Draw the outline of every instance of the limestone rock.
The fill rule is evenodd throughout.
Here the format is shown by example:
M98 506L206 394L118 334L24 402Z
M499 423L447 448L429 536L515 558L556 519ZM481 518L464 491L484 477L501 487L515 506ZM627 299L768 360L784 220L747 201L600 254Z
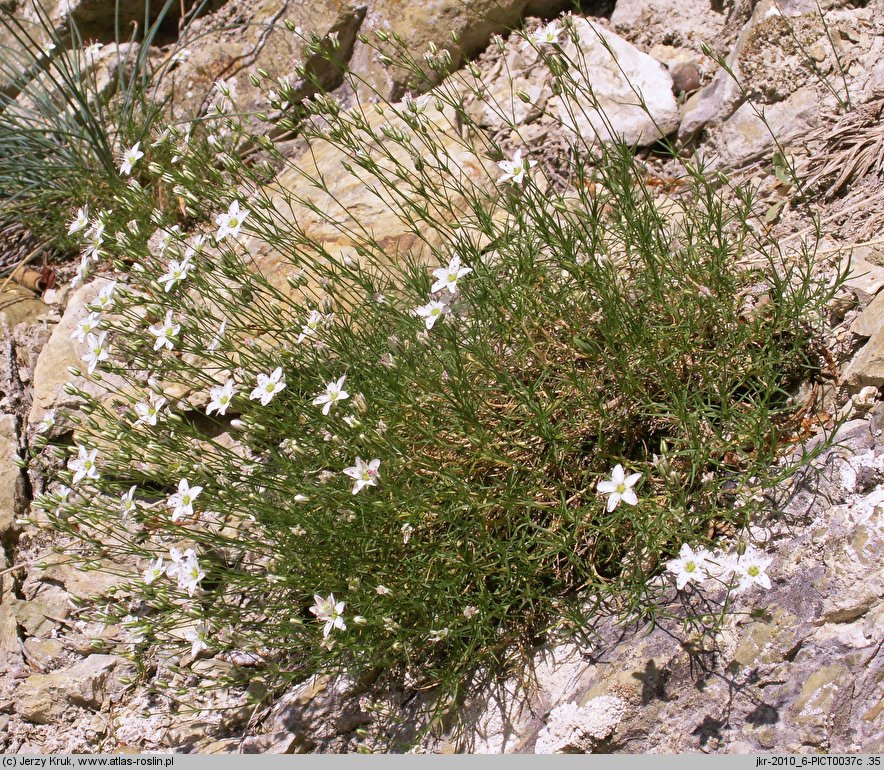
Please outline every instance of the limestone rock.
M850 331L854 334L865 337L873 336L877 332L884 328L884 293L879 293L872 301L853 322L850 327Z
M33 321L46 313L48 306L27 289L11 284L0 293L0 325L4 324L11 329L16 325L23 322Z
M585 71L592 79L583 88L591 89L598 103L597 110L581 92L574 97L566 95L551 100L550 109L557 112L564 125L590 144L596 141L608 142L617 137L630 144L646 146L677 130L679 118L671 77L663 65L639 50L622 38L598 24L581 18L574 18L573 23L579 41L577 45L569 39L563 43L563 50L572 60L585 62ZM637 91L644 100L647 110L640 106Z
M592 699L582 707L574 703L567 703L556 707L550 712L546 726L539 735L535 747L535 754L591 753L611 737L623 718L627 704L623 699L615 696L600 696Z
M727 167L734 168L772 154L775 147L774 136L783 145L818 126L820 113L823 106L815 89L809 86L800 89L784 100L764 109L764 115L767 125L755 111L759 108L749 103L742 104L721 127L717 143L722 160Z
M688 100L683 107L679 138L689 138L705 128L726 121L749 96L755 101L769 104L781 101L803 86L815 82L814 70L801 53L801 47L810 48L825 31L812 3L801 0L791 0L774 5L774 0L760 0L726 59L727 69L720 68L710 83Z
M15 521L26 513L28 504L24 477L22 471L14 462L18 457L18 435L15 415L0 413L0 537L4 537L16 527Z
M356 35L365 13L365 7L357 0L322 0L306 3L295 0L261 0L254 2L231 0L214 13L204 16L191 24L183 41L190 54L180 63L169 62L172 66L162 87L169 91L173 116L177 118L194 118L204 113L214 97L213 83L223 78L232 90L237 111L261 110L271 112L260 91L249 82L248 75L261 67L273 80L289 77L297 99L312 95L316 88L306 80L298 80L295 64L299 61L328 89L341 83L343 66L349 58ZM325 49L339 65L333 65L306 50L313 34L324 40ZM334 51L329 41L335 35L340 46ZM280 85L271 83L266 88L278 90ZM295 27L295 32L288 31L287 23Z
M120 678L123 674L131 675L134 671L134 665L119 657L110 655L91 655L85 659L71 667L46 674L34 674L20 684L15 693L15 710L25 719L37 724L51 724L63 719L67 708L72 705L92 709L99 709L106 697L119 693L123 688Z
M523 11L538 15L551 15L569 4L560 0L542 0L529 3L525 0L426 0L416 3L405 0L375 0L370 4L363 29L368 34L369 44L357 42L354 48L351 66L364 82L356 88L361 100L375 101L378 97L395 100L401 98L407 88L422 91L435 84L432 72L424 66L424 72L431 77L429 82L415 82L409 74L395 67L387 66L380 61L377 49L384 53L391 47L376 40L371 31L380 30L390 35L398 34L404 41L409 53L423 66L424 54L434 45L449 52L453 69L459 67L464 60L479 53L487 44L493 34L517 28Z
M54 329L51 336L39 355L35 369L33 403L28 419L29 426L33 430L49 411L62 408L76 408L81 400L65 392L65 385L70 381L83 391L95 395L102 395L121 386L120 378L104 374L101 381L84 377L86 368L81 358L86 351L86 344L70 338L81 320L89 314L87 306L97 297L101 289L110 282L106 279L99 278L77 289L71 298L61 320ZM72 426L59 412L57 421L50 435L57 435ZM81 370L81 376L75 378L68 370L69 366Z
M438 245L442 239L432 226L432 216L449 222L466 202L451 194L443 207L413 228L404 218L395 201L372 193L371 188L378 185L377 178L328 142L314 141L308 153L282 170L276 179L262 194L271 197L273 210L279 212L281 234L292 227L285 220L285 212L297 211L297 226L306 236L322 244L324 253L312 255L319 260L326 257L358 259L357 248L363 245L376 251L379 247L391 260L407 251L416 257L427 256L428 245ZM443 149L439 151L449 159L447 174L454 173L460 177L459 184L491 190L495 176L490 169L490 163L479 154L468 150L463 139L453 133L451 115L436 110L429 94L417 100L425 109L421 116ZM286 278L302 266L290 256L307 252L301 242L281 254L256 238L241 238L244 250L251 255L254 264L269 281L281 289L287 290ZM414 132L388 107L382 116L368 108L363 115L372 132L380 133L380 125L385 124L409 134ZM387 152L408 168L415 162L412 157L398 142L381 138ZM310 177L323 179L331 194L318 190ZM404 197L410 194L403 180L396 185ZM424 173L434 179L441 173L425 167ZM371 156L380 161L383 156L377 149ZM342 163L349 162L353 171L348 171Z

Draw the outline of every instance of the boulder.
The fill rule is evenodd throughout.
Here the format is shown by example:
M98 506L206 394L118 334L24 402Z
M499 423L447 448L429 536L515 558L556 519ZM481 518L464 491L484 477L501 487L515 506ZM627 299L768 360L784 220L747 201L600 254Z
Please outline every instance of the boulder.
M16 527L15 521L24 515L28 507L28 503L24 476L22 470L14 462L19 458L18 451L19 447L16 416L9 414L0 414L0 538L5 539Z
M744 102L721 126L717 138L717 145L722 161L727 168L737 168L747 163L770 156L776 147L775 140L784 146L818 126L823 105L816 89L806 85L782 101L766 107Z
M573 23L579 41L575 44L569 37L563 44L563 49L568 57L581 63L581 70L591 78L575 96L564 94L550 102L550 111L557 111L562 124L590 144L597 141L608 142L615 138L640 146L648 146L678 129L679 116L671 77L663 65L619 36L596 23L583 18L574 18ZM590 90L595 98L595 104L584 94Z
M309 81L297 78L296 69L300 62L328 90L341 83L343 66L349 58L356 35L365 13L365 7L357 0L322 0L306 3L295 0L261 0L254 2L232 0L213 13L198 19L190 25L180 46L167 59L168 73L161 83L161 90L171 97L171 112L176 119L196 118L205 113L217 95L212 86L221 78L230 86L236 111L273 111L260 91L249 82L248 75L261 68L274 80L289 78L297 99L312 95L316 89ZM307 50L307 45L314 34L324 41L325 50L333 54L336 66ZM338 49L334 51L329 40L337 37ZM278 90L279 86L271 83L264 87ZM176 53L181 62L173 62Z
M21 683L15 693L15 709L21 717L36 724L48 724L60 722L71 705L94 710L100 708L106 697L118 694L124 688L119 677L134 674L134 665L122 658L110 655L91 655L73 666L46 674L34 674Z
M493 34L502 33L518 27L523 13L550 16L571 5L561 0L536 0L530 3L525 0L426 0L417 4L406 0L375 0L369 6L363 29L370 39L368 44L358 41L354 47L351 67L361 80L356 90L361 100L375 101L379 98L393 100L400 98L409 89L424 91L437 82L431 70L424 65L424 55L433 46L449 51L452 70L484 49ZM407 50L429 77L429 81L418 82L408 73L397 67L384 65L379 55L389 51L392 46L381 42L371 33L376 30L404 39Z
M449 191L446 203L431 211L429 219L414 227L407 222L393 199L373 193L371 188L378 186L377 178L332 144L313 140L309 151L284 168L273 183L260 194L269 198L283 234L291 231L291 212L296 212L298 236L287 248L284 235L280 251L253 237L241 238L244 253L250 254L254 265L269 281L282 290L287 290L286 278L305 265L295 255L307 253L307 247L300 238L305 237L320 243L324 250L311 254L312 258L359 259L357 249L364 244L374 252L379 248L393 262L406 252L417 258L428 258L430 247L439 245L443 237L431 227L434 217L446 222L456 217L458 208L466 202ZM419 99L425 110L421 117L442 147L440 155L449 159L447 171L433 170L426 166L423 173L432 179L440 179L442 175L456 174L464 185L492 190L498 171L481 154L471 151L454 129L455 122L450 113L439 112L433 105L432 93ZM362 115L372 132L381 134L381 125L399 129L407 135L415 133L388 107L382 115L368 108ZM407 167L414 166L413 156L397 142L380 136L380 140L388 152ZM385 166L391 166L378 148L370 155ZM314 178L322 178L330 193L316 188ZM406 199L410 193L403 181L396 187ZM400 103L394 107L401 112L406 108ZM352 173L343 166L351 163Z
M593 753L594 750L603 746L605 741L613 734L626 712L627 704L623 699L616 696L600 696L591 699L582 707L574 703L567 703L556 707L549 714L546 726L539 734L535 746L535 754Z
M34 429L48 412L57 409L75 409L81 402L79 398L66 392L65 387L69 382L85 392L98 396L120 388L122 383L119 377L103 374L101 381L85 377L86 369L82 357L86 351L86 343L71 339L71 335L82 319L91 313L86 306L96 299L101 289L110 282L102 277L78 288L71 297L61 321L56 325L48 341L39 354L34 374L33 402L28 418L29 428ZM60 411L50 435L58 435L71 429L71 423ZM76 377L68 371L69 366L81 370L81 375Z
M760 0L725 60L726 67L719 68L711 82L691 97L683 106L679 138L689 139L707 127L719 124L730 118L747 98L762 104L773 104L782 101L802 87L818 83L817 71L822 63L827 61L826 70L837 64L826 31L813 2L806 0Z

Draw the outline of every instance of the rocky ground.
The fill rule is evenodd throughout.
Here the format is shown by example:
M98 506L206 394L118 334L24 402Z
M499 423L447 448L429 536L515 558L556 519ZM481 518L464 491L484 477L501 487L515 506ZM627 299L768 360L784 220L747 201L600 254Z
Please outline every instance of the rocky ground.
M601 57L594 87L618 130L638 145L652 145L662 131L692 144L708 163L757 186L767 221L785 250L798 248L811 234L810 210L824 223L817 265L824 274L850 261L853 274L831 311L828 345L831 363L821 422L848 418L831 447L789 489L772 492L768 519L756 523L751 535L772 559L773 590L743 595L715 639L702 638L679 624L627 629L600 620L590 643L552 642L536 652L533 676L476 684L455 725L442 726L419 739L426 751L820 752L881 751L884 744L882 517L884 513L884 407L878 397L884 378L884 167L882 117L884 110L884 0L826 0L821 13L807 0L742 0L717 5L706 0L619 0L584 4L587 51L604 35L632 79L648 92L655 121L622 103L622 82ZM21 523L44 479L16 465L47 411L76 403L63 391L81 354L69 335L102 285L101 278L73 291L62 281L41 297L4 285L0 299L0 391L0 750L12 752L163 751L274 752L381 750L413 739L421 696L405 689L360 687L346 680L306 681L259 708L249 705L246 690L214 690L181 703L173 687L195 685L231 663L214 657L191 661L187 677L160 667L145 679L122 653L123 630L90 621L90 611L122 577L78 569L53 550L67 545L37 523ZM356 33L377 27L402 32L416 48L447 44L456 62L473 58L491 95L510 107L521 128L517 143L556 166L563 140L545 112L560 109L535 55L513 38L491 43L492 35L530 15L553 19L563 4L545 0L471 1L485 19L478 24L458 0L434 0L420 4L375 0L364 5L288 0L229 0L190 28L200 38L168 82L175 116L196 117L206 109L212 81L224 76L250 107L260 98L246 74L258 66L279 77L305 52L283 22L339 38L342 56L382 96L400 98L405 84L360 42ZM778 177L770 160L776 144L759 116L759 109L808 184L803 193ZM664 197L677 188L673 165L644 150L649 183ZM511 139L504 117L478 101L468 106L484 129L499 138ZM110 40L89 0L80 0L75 12L95 40ZM317 72L346 104L359 96L331 69ZM741 91L708 54L723 56L746 90ZM401 237L401 224L377 220L391 238ZM149 685L162 676L173 686L158 696ZM521 87L531 96L527 104L510 96ZM341 174L336 157L321 161Z

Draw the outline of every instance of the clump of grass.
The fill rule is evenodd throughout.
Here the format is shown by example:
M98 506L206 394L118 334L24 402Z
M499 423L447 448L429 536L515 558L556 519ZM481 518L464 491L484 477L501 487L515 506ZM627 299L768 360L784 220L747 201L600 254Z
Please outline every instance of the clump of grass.
M108 289L86 363L117 384L103 400L86 395L73 446L56 448L69 467L56 474L64 488L40 499L55 525L78 537L90 558L121 565L136 559L145 576L121 588L108 613L138 631L132 645L143 659L164 648L251 654L267 683L338 670L362 677L384 671L455 694L471 671L503 666L549 631L580 630L593 612L654 619L667 588L656 576L684 543L714 546L716 535L739 532L761 505L757 492L795 469L779 461L784 446L801 439L791 392L818 370L822 309L834 290L814 278L811 252L786 257L754 224L752 189L723 187L700 166L685 165L685 196L664 206L643 186L632 148L573 138L571 183L559 189L545 183L542 166L488 140L463 110L463 90L481 86L465 72L418 99L345 111L324 95L303 103L291 123L313 151L294 161L231 112L213 158L184 150L178 163L151 163L149 172L176 190L197 227L187 235L153 205L143 188L126 187L117 197L126 217L151 217L162 238L141 227L112 238L120 283ZM336 186L312 160L329 149L402 226L398 253L364 220L338 208ZM541 48L561 92L590 86L557 43ZM271 248L288 280L265 276L253 256ZM631 477L613 499L603 484L618 465ZM285 171L289 187L265 185L270 168ZM263 156L245 163L236 148L257 145ZM747 306L748 286L763 287L764 302ZM400 65L421 73L423 65L400 49ZM160 158L175 129L151 150ZM448 75L442 55L428 59Z
M153 97L161 79L174 63L174 51L164 62L153 61L151 48L171 8L178 8L177 0L167 0L153 17L147 5L143 26L134 26L128 40L119 33L113 50L83 39L73 17L59 30L43 9L35 5L36 22L28 25L8 10L0 9L0 24L8 38L16 42L16 50L0 50L0 70L14 86L0 96L0 225L19 222L38 235L43 245L58 251L78 251L81 241L67 232L75 206L87 206L91 212L105 211L105 219L113 219L114 198L133 178L119 174L121 153L137 143L145 143L163 113L164 105ZM156 199L161 193L155 185L148 187ZM119 32L119 8L116 4L117 28ZM158 202L167 204L171 195Z

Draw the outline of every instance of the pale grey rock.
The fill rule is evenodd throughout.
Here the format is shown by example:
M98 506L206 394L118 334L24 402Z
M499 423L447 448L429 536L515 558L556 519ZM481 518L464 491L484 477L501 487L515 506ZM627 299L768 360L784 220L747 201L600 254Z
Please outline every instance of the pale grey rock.
M594 94L599 108L594 107L586 96L579 92L573 96L564 94L550 101L550 110L557 113L565 128L581 137L586 143L609 142L616 138L631 144L647 146L675 131L679 123L678 109L673 92L672 79L664 66L616 34L589 20L575 17L573 23L578 39L576 45L569 37L563 44L563 49L572 60L585 62L584 70L591 79L584 87ZM641 106L639 97L644 98L645 106Z
M13 530L17 529L16 520L24 515L28 506L25 481L22 471L15 462L19 457L17 418L11 414L0 414L0 538L6 538Z
M884 330L879 330L870 338L853 359L844 372L843 381L851 393L855 392L866 386L881 387L884 383Z
M786 98L799 88L816 80L813 69L801 53L801 48L810 48L825 31L812 4L801 0L779 3L776 7L774 0L759 0L725 61L726 67L719 68L711 82L691 97L683 106L679 134L679 139L688 139L707 127L719 124L731 117L747 98L764 103L775 103Z
M46 674L35 674L27 678L17 689L15 695L15 709L24 719L37 724L46 724L58 722L65 718L68 707L76 706L94 710L100 708L107 697L119 694L124 687L119 678L124 675L132 676L134 665L120 657L109 655L91 655L73 666Z
M819 118L822 107L817 90L809 86L798 90L783 101L766 107L744 102L721 127L717 142L722 162L726 167L735 168L755 160L771 155L776 147L775 138L782 145L788 145L790 141L808 132L819 124Z
M601 696L590 699L582 708L575 703L562 704L553 709L548 716L546 727L539 733L535 746L535 754L592 753L603 746L604 742L613 735L627 710L627 704L623 699L615 696Z
M102 396L123 386L122 380L116 376L104 374L101 381L85 377L86 367L82 359L87 349L85 343L70 338L81 320L91 313L86 306L95 299L103 287L110 283L107 279L99 278L90 283L78 288L71 297L61 321L56 325L48 341L39 354L34 374L33 402L28 418L29 427L34 430L48 411L67 408L74 409L82 403L79 398L66 392L65 385L70 382L83 391L95 396ZM57 435L72 427L59 411L57 422L48 435ZM70 366L80 370L81 375L75 378L68 370Z
M860 315L853 321L850 327L850 331L858 336L869 337L884 328L884 293L879 293L875 297L862 311Z

